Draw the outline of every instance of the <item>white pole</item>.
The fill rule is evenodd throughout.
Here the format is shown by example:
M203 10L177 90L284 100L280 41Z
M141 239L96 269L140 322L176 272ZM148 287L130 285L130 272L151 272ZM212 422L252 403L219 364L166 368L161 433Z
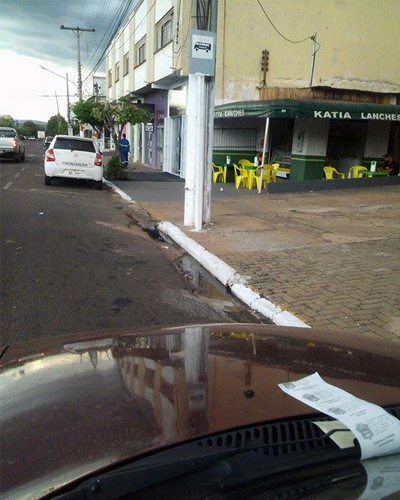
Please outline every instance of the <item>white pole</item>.
M206 142L207 120L206 97L207 91L205 77L204 75L196 75L198 78L198 91L196 103L197 108L196 113L197 117L196 122L196 132L195 136L197 141L196 146L196 155L198 159L195 163L195 187L194 220L194 227L195 231L201 231L203 222L204 181L205 172L207 157L207 146Z
M196 106L196 75L189 74L187 93L186 113L187 117L186 136L186 164L185 187L184 220L184 226L194 226L194 205L195 183L195 168L194 166L195 156L194 152L196 143L195 132L195 122L196 118L195 114Z
M266 150L268 138L269 128L270 119L266 117L266 122L265 129L263 145L262 160L261 164L260 177L260 183L258 191L259 195L261 192L263 180L263 173L265 157Z
M205 76L201 74L189 74L189 80L187 98L186 163L185 195L184 218L184 226L194 226L196 231L201 231L203 219L204 176L206 159L205 135L207 114L205 105L206 93L206 85Z

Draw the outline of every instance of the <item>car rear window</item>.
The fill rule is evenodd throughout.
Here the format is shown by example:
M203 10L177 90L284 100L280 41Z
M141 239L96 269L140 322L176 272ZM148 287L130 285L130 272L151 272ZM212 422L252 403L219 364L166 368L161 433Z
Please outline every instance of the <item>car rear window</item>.
M16 136L16 132L12 130L0 130L0 137L5 138L14 138Z
M54 148L55 149L71 150L89 152L95 152L95 148L92 142L73 139L58 138L55 143Z

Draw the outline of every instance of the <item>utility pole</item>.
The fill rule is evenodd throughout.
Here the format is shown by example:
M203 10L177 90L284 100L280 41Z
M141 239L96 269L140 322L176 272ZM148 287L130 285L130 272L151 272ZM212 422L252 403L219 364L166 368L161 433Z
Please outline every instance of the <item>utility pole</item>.
M76 27L67 27L63 25L61 25L60 29L69 30L73 32L76 35L77 39L77 58L78 80L78 92L79 100L82 100L82 80L81 67L80 44L80 36L82 32L95 32L95 29L87 29Z
M208 91L206 107L208 111L208 129L206 145L206 164L204 189L203 212L203 222L206 224L210 224L211 220L211 199L212 177L212 171L211 166L212 162L214 138L214 116L215 94L215 76L211 76L208 85ZM210 31L215 33L215 41L217 37L218 4L218 0L211 0L211 8L210 13L211 17L210 22Z
M55 90L55 95L57 107L57 113L58 117L60 116L59 107L57 92Z
M210 0L211 7L209 23L210 31L202 30L191 30L190 36L189 59L189 78L187 98L186 163L185 200L184 213L184 226L194 226L194 231L200 231L204 223L210 223L211 189L211 169L214 119L214 82L216 47L217 4L219 0ZM196 2L200 0L192 0Z
M68 73L66 73L67 94L67 113L68 131L68 135L73 135L73 131L71 125L70 109L69 90L69 86Z

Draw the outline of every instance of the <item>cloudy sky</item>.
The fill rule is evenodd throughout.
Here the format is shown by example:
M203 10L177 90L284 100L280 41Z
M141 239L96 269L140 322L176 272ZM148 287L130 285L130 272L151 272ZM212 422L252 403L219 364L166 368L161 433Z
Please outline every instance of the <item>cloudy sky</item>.
M113 23L120 8L130 4L134 5L137 1L123 0L0 0L0 65L1 69L0 84L0 114L8 114L17 119L34 119L46 121L51 116L57 113L56 91L59 97L60 113L66 117L66 81L40 68L42 66L63 76L67 73L70 80L76 82L77 70L77 48L75 35L70 31L60 30L61 25L96 29L95 33L84 33L81 37L81 51L83 78L85 78L99 58L114 27ZM71 101L75 100L76 85L70 82ZM104 66L100 66L96 74L104 74Z

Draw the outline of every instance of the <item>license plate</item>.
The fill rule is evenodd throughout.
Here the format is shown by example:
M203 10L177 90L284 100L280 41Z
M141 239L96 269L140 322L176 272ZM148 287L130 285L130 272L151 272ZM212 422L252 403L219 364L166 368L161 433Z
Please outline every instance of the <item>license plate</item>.
M67 175L76 176L82 176L83 172L82 171L72 170L67 170L66 173Z
M4 154L6 152L4 150L0 150L0 154Z

